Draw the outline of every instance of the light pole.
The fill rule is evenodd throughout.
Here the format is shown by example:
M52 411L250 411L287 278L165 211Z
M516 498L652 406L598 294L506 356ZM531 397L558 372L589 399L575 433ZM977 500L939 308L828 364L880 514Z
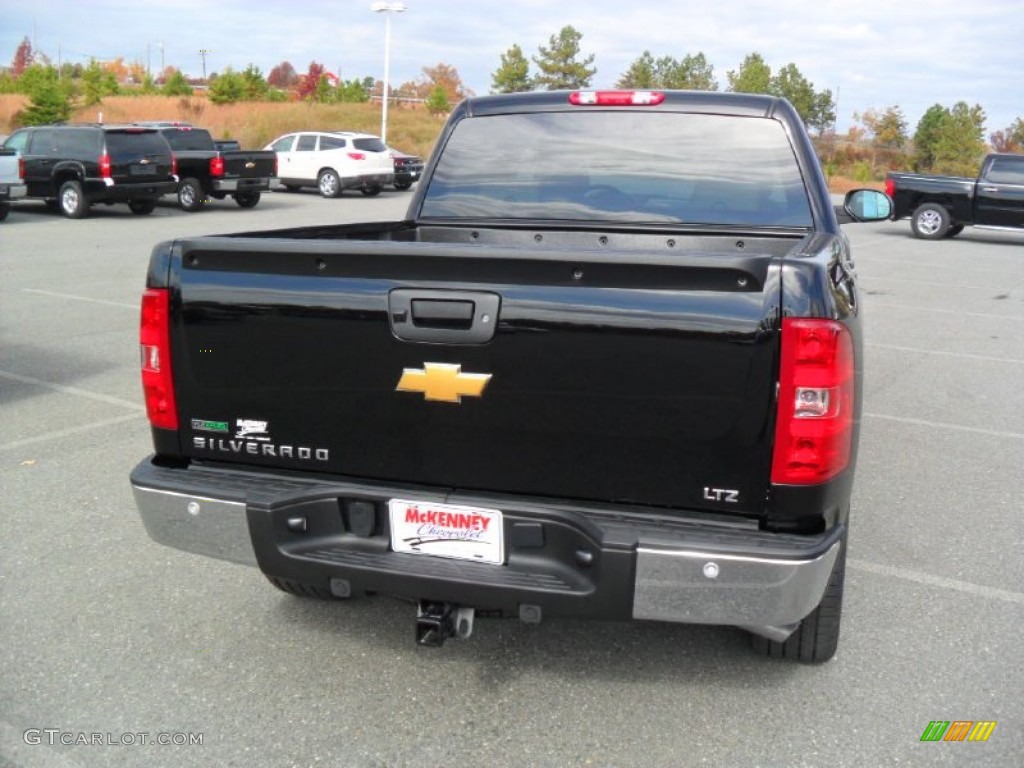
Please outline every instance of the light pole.
M391 22L391 14L406 12L407 6L402 2L374 2L371 6L371 10L378 13L384 13L386 21L385 42L385 58L382 97L382 116L381 139L386 144L386 137L389 87L390 44Z

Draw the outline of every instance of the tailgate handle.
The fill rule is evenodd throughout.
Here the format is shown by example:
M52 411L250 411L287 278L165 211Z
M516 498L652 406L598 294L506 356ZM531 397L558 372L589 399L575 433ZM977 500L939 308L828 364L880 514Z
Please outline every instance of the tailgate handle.
M394 289L389 294L389 324L393 335L400 340L431 343L454 344L482 344L490 341L496 329L500 304L500 295L488 292L406 289Z

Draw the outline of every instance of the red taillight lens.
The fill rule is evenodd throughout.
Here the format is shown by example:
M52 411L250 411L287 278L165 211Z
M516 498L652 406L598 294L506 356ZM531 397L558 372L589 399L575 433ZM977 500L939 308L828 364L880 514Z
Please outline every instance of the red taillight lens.
M177 177L178 171L178 163L176 155L172 154L171 159L171 174Z
M152 426L164 429L178 430L178 423L172 374L171 369L169 321L169 289L146 289L143 295L141 309L140 340L142 382L148 417Z
M100 156L98 163L99 165L99 173L101 178L112 178L112 173L111 158L107 153Z
M19 178L23 181L26 177L26 169L25 162L24 158L19 156L18 163L18 172Z
M813 484L825 482L842 472L849 463L853 433L854 381L854 359L852 337L847 327L838 322L824 319L784 318L782 326L778 408L771 476L771 482L777 484Z
M363 153L359 152L349 152L348 155L351 159L358 161L364 160L367 156Z
M210 175L214 177L220 177L224 175L225 171L224 161L222 157L218 156L210 159Z
M895 193L895 181L891 178L887 178L885 181L885 192L890 198L894 197Z
M665 94L657 91L577 91L569 94L569 103L578 106L652 106L660 104L664 101Z

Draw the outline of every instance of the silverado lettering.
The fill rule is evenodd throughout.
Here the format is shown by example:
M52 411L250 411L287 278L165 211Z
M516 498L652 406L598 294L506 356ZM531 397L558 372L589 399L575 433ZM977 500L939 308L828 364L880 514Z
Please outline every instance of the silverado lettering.
M783 98L728 93L598 91L521 93L467 99L452 111L403 220L180 239L153 248L141 312L142 378L155 451L130 474L139 513L153 540L187 551L251 563L283 591L332 599L388 594L414 601L417 642L434 646L472 634L476 611L534 622L555 617L668 621L737 626L751 634L758 652L810 662L826 661L837 650L850 507L862 406L863 321L852 254L839 222L885 220L892 201L880 191L856 190L834 207L803 121ZM209 437L210 425L184 414L234 415L235 437ZM301 434L312 448L271 444L272 434ZM212 499L216 514L191 514Z

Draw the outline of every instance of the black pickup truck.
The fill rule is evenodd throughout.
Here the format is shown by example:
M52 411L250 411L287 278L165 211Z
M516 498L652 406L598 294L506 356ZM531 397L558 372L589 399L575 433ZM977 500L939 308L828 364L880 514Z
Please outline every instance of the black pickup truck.
M344 599L377 592L416 602L416 641L427 646L470 635L477 615L507 615L529 622L559 616L736 625L750 631L760 652L812 662L830 658L837 647L851 497L861 409L862 309L849 244L838 221L887 219L890 200L880 191L853 191L837 216L802 121L788 102L772 97L717 93L590 91L502 95L465 100L450 116L404 220L181 239L156 245L142 302L142 375L155 452L130 473L138 509L152 539L190 552L258 566L276 587L297 595Z
M255 207L276 176L276 153L262 150L221 149L207 130L187 125L157 125L175 154L180 181L176 192L181 209L192 212L200 210L210 198L222 199L230 194L241 208Z
M957 235L968 225L1024 231L1024 154L991 154L986 158L977 179L901 173L888 173L884 188L893 201L892 220L909 218L913 235L926 239L940 239Z

